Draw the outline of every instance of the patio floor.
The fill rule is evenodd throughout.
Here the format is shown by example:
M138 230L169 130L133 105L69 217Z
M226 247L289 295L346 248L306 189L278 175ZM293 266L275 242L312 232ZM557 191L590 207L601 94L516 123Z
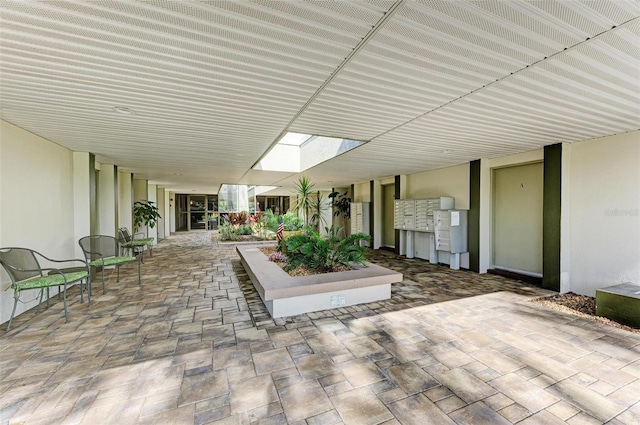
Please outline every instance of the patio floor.
M204 231L169 236L154 249L152 258L145 256L142 285L138 286L136 266L122 268L120 284L110 275L105 296L95 284L92 307L82 304L76 287L70 296L69 323L64 322L61 301L35 316L35 309L18 316L10 332L0 330L0 424L294 424L299 425L364 424L598 424L640 424L640 335L545 308L528 301L549 292L507 278L457 271L381 251L373 254L373 262L404 272L405 280L393 288L392 300L274 320L270 318L244 272L232 246L216 245Z

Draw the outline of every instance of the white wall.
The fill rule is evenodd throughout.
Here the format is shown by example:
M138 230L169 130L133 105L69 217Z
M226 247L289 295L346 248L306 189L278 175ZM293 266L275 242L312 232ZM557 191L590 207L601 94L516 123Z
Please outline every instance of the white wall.
M75 258L77 242L74 232L73 155L71 151L4 121L0 121L0 179L3 183L0 189L0 238L1 246L19 246L34 249L52 258L59 259ZM9 320L13 303L13 291L0 291L0 322L5 322ZM26 305L18 303L17 315L36 305L36 301ZM3 270L0 274L0 287L5 288L9 279ZM35 298L37 291L26 291L22 296L27 300Z
M570 225L570 291L594 297L596 289L624 282L640 284L640 130L632 133L583 142L570 145Z
M354 187L354 193L352 198L352 202L371 202L370 186L370 182L367 182L355 184Z
M468 209L470 205L470 168L468 163L460 165L413 174L407 176L407 190L406 199L420 199L444 196L455 197L455 209Z

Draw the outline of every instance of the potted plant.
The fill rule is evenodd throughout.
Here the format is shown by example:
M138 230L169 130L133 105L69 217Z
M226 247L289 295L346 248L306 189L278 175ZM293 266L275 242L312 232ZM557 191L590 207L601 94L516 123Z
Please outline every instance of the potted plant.
M142 200L144 201L135 201L133 207L134 232L137 232L143 225L152 228L154 228L158 220L158 219L162 218L159 213L159 209L155 206L153 201Z

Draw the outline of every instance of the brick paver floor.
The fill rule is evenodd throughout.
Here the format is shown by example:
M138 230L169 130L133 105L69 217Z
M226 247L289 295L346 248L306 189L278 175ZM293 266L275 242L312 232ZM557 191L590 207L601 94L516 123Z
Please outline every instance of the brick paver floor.
M96 284L92 306L82 303L75 287L70 296L69 323L64 322L61 301L36 316L34 309L19 316L10 331L0 330L0 424L261 424L323 425L340 424L597 424L640 424L640 335L552 310L528 301L549 292L499 276L457 271L381 251L372 253L373 262L404 272L405 280L393 287L391 300L274 320L270 318L242 268L232 246L216 245L205 231L173 235L161 242L143 264L142 285L138 285L135 265L123 267L119 284L111 273L104 296Z

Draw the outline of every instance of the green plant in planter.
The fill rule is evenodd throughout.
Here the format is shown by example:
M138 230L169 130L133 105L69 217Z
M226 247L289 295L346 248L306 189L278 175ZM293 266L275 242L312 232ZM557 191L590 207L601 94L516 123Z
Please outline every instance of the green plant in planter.
M313 188L315 184L311 182L309 178L305 176L301 176L295 184L296 189L297 201L295 208L296 212L302 211L304 213L304 217L305 225L310 224L310 210L312 209L313 193Z
M363 233L356 233L343 238L343 231L340 226L325 228L327 237L322 237L317 231L307 228L306 233L292 236L286 240L288 263L288 269L294 269L302 264L320 272L332 272L340 265L349 266L353 263L366 264L366 256L367 248L360 246L359 242L363 240L370 241L370 236Z
M154 228L158 220L158 219L162 218L159 213L159 209L155 206L153 201L142 200L144 201L135 201L133 207L134 232L137 232L143 225L152 228Z

